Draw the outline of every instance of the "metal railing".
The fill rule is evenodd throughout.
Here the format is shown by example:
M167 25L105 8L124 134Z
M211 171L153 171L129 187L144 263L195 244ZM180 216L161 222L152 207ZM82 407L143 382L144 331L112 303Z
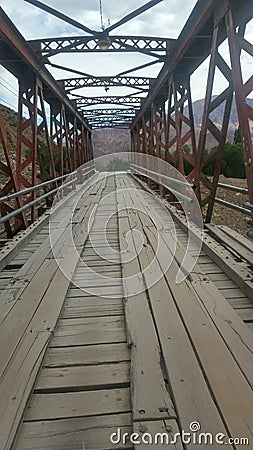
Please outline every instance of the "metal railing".
M242 188L237 186L225 184L223 183L218 183L218 187L229 190L243 194L247 195L248 193L248 189L246 188Z
M144 168L133 163L130 163L130 170L140 175L146 176L151 179L157 183L162 185L168 189L174 194L178 196L187 201L192 201L191 198L183 194L176 189L173 189L167 182L167 184L162 180L167 180L171 183L175 183L180 186L189 187L193 187L193 185L187 182L170 177L166 175L161 174L146 168ZM240 206L219 198L215 198L215 202L224 206L242 213L246 215L253 215L253 204L247 202L244 207ZM248 189L226 184L222 183L218 183L218 187L226 189L243 194L248 195Z
M247 215L252 215L253 211L253 206L250 202L245 203L244 207L237 205L222 199L216 198L215 197L215 202L227 207ZM218 183L218 187L225 189L245 195L248 195L249 192L247 188L244 188L232 185L222 183Z
M79 172L77 171L58 177L36 185L36 186L22 190L4 197L0 197L0 203L1 203L12 198L15 198L35 190L37 190L45 186L56 182L71 176L73 177L71 180L63 184L59 187L49 190L48 192L33 200L12 212L7 214L0 218L0 225L8 221L19 214L52 195L58 192L60 193L62 189L71 185L79 181L81 179L76 175L80 175L83 177L95 171L94 166L92 169L85 171L83 170Z
M215 198L215 202L222 205L234 210L235 210L242 213L246 215L252 215L252 213L253 211L250 211L250 210L235 204L229 202L218 198ZM246 203L245 207L247 205Z
M159 184L163 186L169 190L178 197L182 198L182 200L184 200L190 203L192 203L192 198L188 196L183 194L179 191L178 190L171 187L170 183L175 183L180 186L187 188L192 187L192 185L186 181L176 179L176 178L161 174L133 163L131 163L130 166L130 170L140 175L146 176L147 177ZM165 183L167 182L165 181L169 181L169 183Z

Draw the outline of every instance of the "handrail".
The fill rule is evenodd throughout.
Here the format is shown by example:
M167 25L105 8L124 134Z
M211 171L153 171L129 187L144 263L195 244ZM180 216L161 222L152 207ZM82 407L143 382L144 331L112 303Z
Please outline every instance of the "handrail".
M54 183L58 181L66 178L74 174L76 174L76 171L51 179L46 181L35 185L35 186L30 187L14 193L1 197L0 198L0 204L13 198L20 197L18 196L24 195L28 193L39 189L50 184Z
M49 180L48 180L39 184L36 184L35 186L28 188L22 190L2 197L0 197L0 203L2 203L9 200L13 198L15 198L41 188L55 182L65 178L70 174L68 174Z
M186 181L178 180L172 177L167 176L153 171L149 169L141 167L135 164L131 163L130 166L130 170L132 166L133 167L133 171L140 174L141 175L147 176L154 181L162 185L166 188L168 189L177 196L178 196L190 203L192 203L193 199L172 188L167 184L163 181L163 179L178 183L180 185L184 187L192 187L192 185ZM159 178L160 179L158 179L153 176L152 178L152 175L154 175ZM151 176L146 174L147 171Z
M4 223L14 217L21 213L25 210L40 202L42 200L59 191L59 190L64 188L69 185L78 180L77 176L70 181L66 183L61 186L49 191L41 196L35 199L12 212L0 218L0 224ZM87 172L85 172L85 176L89 173L94 172L95 168L93 168ZM72 172L72 173L67 175L69 176L75 173L76 172Z
M248 194L248 190L247 188L243 188L232 185L230 185L222 183L218 183L218 187L230 190L236 192L241 193L246 195Z
M223 205L224 206L229 207L227 208L233 209L244 214L248 215L252 215L252 211L251 211L248 209L242 207L238 205L236 205L227 201L217 198L215 198L215 202ZM247 204L246 205L247 207Z

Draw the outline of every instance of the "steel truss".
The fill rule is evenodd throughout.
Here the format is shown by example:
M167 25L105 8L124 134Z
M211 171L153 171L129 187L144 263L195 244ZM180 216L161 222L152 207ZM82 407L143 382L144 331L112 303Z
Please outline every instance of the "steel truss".
M253 92L253 77L244 80L242 65L242 51L253 57L253 45L246 38L245 32L247 24L252 17L252 0L209 0L199 0L184 27L176 43L170 39L124 36L109 36L110 31L159 1L153 0L107 29L102 33L93 31L79 24L79 28L91 34L87 37L56 38L33 41L32 46L40 56L44 55L44 62L60 68L46 59L56 54L71 52L101 51L97 43L100 39L108 35L111 43L107 51L138 51L155 57L155 60L112 77L97 77L79 72L80 78L60 79L60 86L46 69L44 65L0 8L0 24L1 28L0 55L2 64L19 79L19 108L16 161L12 154L3 122L0 116L0 132L5 158L0 164L0 170L6 179L1 196L37 184L37 178L42 181L73 170L81 164L92 158L91 129L88 119L93 128L106 128L111 127L126 128L131 125L131 150L155 155L170 162L171 153L175 151L177 168L184 174L186 160L192 167L187 179L195 184L197 196L205 214L207 223L211 220L224 150L233 98L236 102L245 158L245 167L248 185L249 203L253 205L253 150L250 123L253 119L253 109L247 102L247 97ZM208 56L210 56L204 108L201 126L197 130L194 121L191 85L191 76ZM147 97L141 97L140 93L121 96L84 97L72 94L72 101L65 93L83 87L98 86L129 86L137 89L150 90ZM166 61L156 81L146 77L128 77L129 73L157 63L166 55ZM29 217L24 213L20 214L14 224L6 223L8 237L35 218L36 212L34 207ZM212 96L217 68L227 80L227 86L217 97ZM33 199L35 195L33 191L29 198L17 198L16 203L2 203L1 210L2 215L22 206L26 202ZM212 114L219 106L223 106L223 120L219 129L212 119ZM229 66L220 53L219 46L227 38L228 50L231 62ZM205 149L208 133L217 141L215 149L206 154ZM210 161L214 161L214 177L207 177L203 171ZM107 109L102 106L91 110L90 105L116 105ZM54 11L55 15L65 20L67 16ZM31 4L41 3L34 0L27 0ZM44 9L52 13L52 9L44 5ZM161 195L165 195L164 188L160 186ZM48 108L50 112L49 121L47 115ZM186 150L186 143L190 151Z
M144 98L142 97L121 96L103 96L101 97L82 97L75 99L75 101L78 107L87 105L106 104L131 105L133 104L139 107Z
M99 46L100 37L78 36L76 37L64 37L35 40L29 41L29 42L37 53L46 57L50 57L60 53L64 53L73 52L77 53L94 52L105 52ZM167 53L171 49L175 42L175 39L167 39L155 37L137 36L110 36L110 45L107 52L138 52L159 58Z
M0 196L4 196L10 193L19 191L24 188L30 188L41 182L48 180L75 170L78 166L92 158L91 129L86 119L74 108L73 104L59 88L57 83L32 51L30 47L3 11L0 8L0 58L3 66L19 79L17 140L16 153L11 150L8 141L4 122L0 115L0 139L3 145L5 159L0 164L0 172L6 178L0 191ZM24 211L11 222L4 222L8 238L22 228L26 227L35 220L41 209L37 210L34 205L28 210ZM1 202L1 216L13 211L34 200L39 191L32 190L29 196L18 197L10 202ZM50 190L52 186L48 184L45 190ZM48 110L50 115L48 119Z
M127 87L134 88L138 87L138 89L145 88L149 87L154 80L154 78L143 77L125 76L100 77L86 76L88 77L71 78L59 80L60 85L64 87L67 92L85 87Z
M128 117L129 116L133 117L136 113L136 110L134 109L111 109L107 108L109 109L99 109L87 110L83 110L83 114L88 118L91 116L95 117L100 116L102 115L107 116L119 115Z
M242 1L239 6L234 0L224 0L219 3L219 7L214 8L215 2L211 2L209 6L197 4L180 37L173 53L173 57L164 67L148 96L144 101L141 109L134 118L131 130L132 142L131 147L133 151L149 153L170 161L172 150L176 150L177 168L184 174L184 162L188 161L193 168L187 178L195 184L198 198L202 207L206 207L206 221L210 222L214 205L219 178L229 122L233 96L235 96L245 156L245 165L249 194L249 202L253 204L253 151L250 126L249 120L253 120L253 110L247 102L247 98L253 89L253 76L243 82L241 59L242 50L253 57L253 45L245 39L245 31L247 23L252 17L252 8L249 1ZM198 136L194 122L191 92L190 77L195 70L210 53L210 59L204 108L200 132ZM213 90L216 67L223 74L228 83L228 87L217 97L213 97ZM219 52L219 45L227 37L231 62L231 69L227 64ZM223 105L223 119L220 130L209 116L221 105ZM207 133L211 134L217 142L216 148L206 156L205 151ZM206 176L203 170L210 161L214 161L214 174L212 178ZM190 154L185 151L185 143L191 148ZM194 27L193 23L198 23L198 27ZM204 191L200 186L206 187Z

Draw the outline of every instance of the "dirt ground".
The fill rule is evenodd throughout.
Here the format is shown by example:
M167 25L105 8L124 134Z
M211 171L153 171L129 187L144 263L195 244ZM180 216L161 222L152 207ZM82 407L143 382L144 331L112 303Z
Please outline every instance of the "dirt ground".
M228 208L222 205L216 203L214 207L213 215L211 223L219 225L225 225L238 232L245 236L249 230L253 230L253 223L252 219L248 216L241 213ZM248 201L248 196L243 194L234 192L226 189L218 188L216 197L238 205L244 207L246 202ZM220 183L229 184L240 187L247 188L247 184L246 180L231 178L227 178L221 175L220 178Z

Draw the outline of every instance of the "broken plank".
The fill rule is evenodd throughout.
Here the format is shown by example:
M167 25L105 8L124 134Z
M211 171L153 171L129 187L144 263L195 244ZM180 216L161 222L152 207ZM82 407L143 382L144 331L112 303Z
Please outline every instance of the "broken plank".
M92 365L117 362L129 361L130 357L130 351L126 343L121 343L115 344L113 343L109 345L105 344L70 347L59 347L57 348L49 347L46 353L43 363L43 367L65 367L83 365Z
M133 446L128 442L125 446L121 443L118 445L111 443L111 435L120 429L122 433L132 433L131 420L131 415L128 413L113 415L105 415L85 417L32 422L25 422L22 427L15 445L15 450L81 450L86 449L115 450L129 449Z
M106 414L112 414L125 413L129 412L130 398L129 388L121 388L123 389L104 390L81 392L46 394L34 394L29 402L25 419L26 421L58 419L73 417L85 417Z
M122 387L128 387L130 382L129 377L129 363L116 363L114 364L103 364L97 365L55 368L43 368L35 386L35 392L39 393L54 392L89 391L88 390L110 389Z

